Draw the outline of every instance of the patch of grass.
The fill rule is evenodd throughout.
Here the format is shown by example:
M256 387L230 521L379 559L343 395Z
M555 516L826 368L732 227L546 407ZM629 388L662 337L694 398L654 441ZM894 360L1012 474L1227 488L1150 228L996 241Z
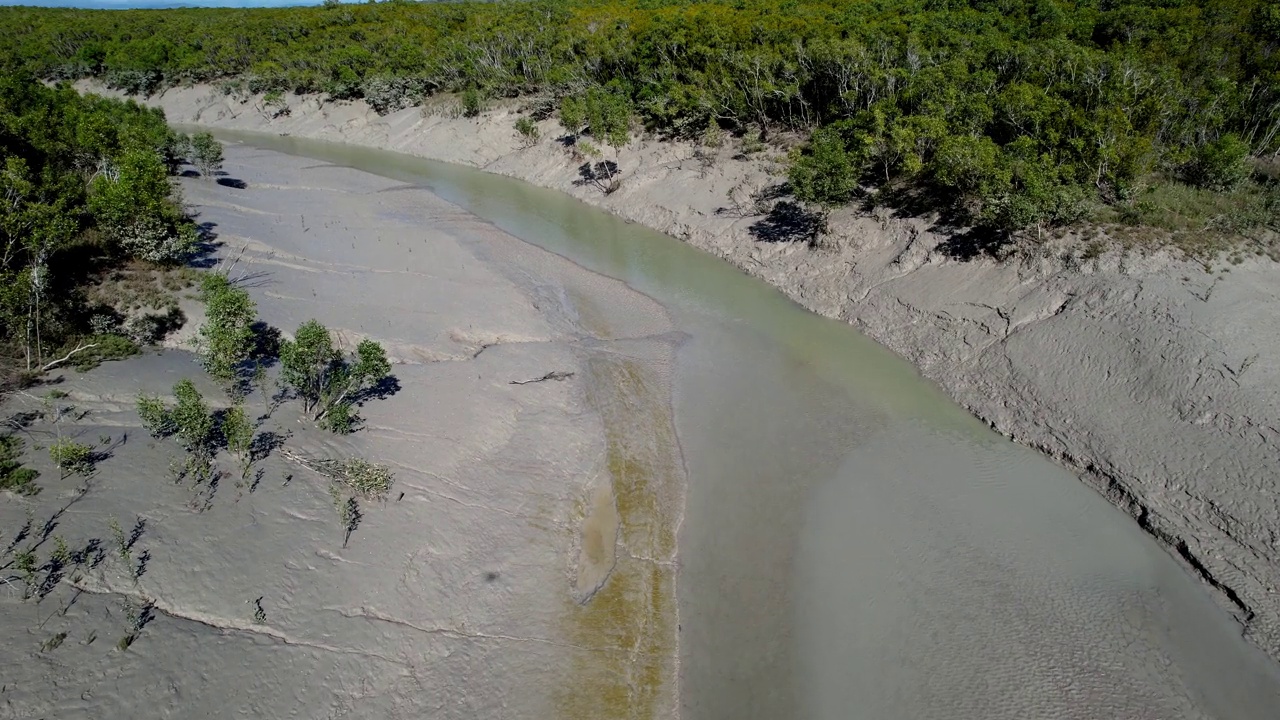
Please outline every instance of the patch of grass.
M122 314L141 312L149 309L164 312L176 311L178 307L178 295L184 290L194 286L199 278L199 272L190 267L166 268L135 262L129 265L112 271L103 277L90 293L90 300L112 307Z
M1158 181L1124 204L1105 209L1098 218L1117 239L1130 244L1153 245L1171 245L1194 257L1211 257L1224 253L1265 255L1280 261L1280 184L1249 181L1230 191L1216 192L1173 181Z
M77 371L82 372L90 370L107 361L123 359L137 354L141 351L133 341L126 337L115 334L104 334L90 337L80 342L97 346L75 354L69 362ZM60 357L76 347L78 343L70 345L58 353Z

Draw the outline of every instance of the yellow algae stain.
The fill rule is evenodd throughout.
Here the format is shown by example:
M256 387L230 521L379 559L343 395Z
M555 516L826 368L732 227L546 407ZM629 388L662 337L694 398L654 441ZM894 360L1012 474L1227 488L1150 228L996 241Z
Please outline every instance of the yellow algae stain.
M665 383L633 359L598 357L588 360L588 399L603 419L610 494L617 516L617 558L604 583L584 604L565 598L566 633L580 649L574 657L572 671L555 697L560 717L569 720L646 720L673 715L676 704L676 662L677 654L674 555L683 473ZM588 541L584 520L583 552Z
M590 511L582 520L581 525L579 558L575 586L575 599L579 602L586 602L598 591L616 565L616 550L619 518L614 500L612 483L600 483L591 493Z

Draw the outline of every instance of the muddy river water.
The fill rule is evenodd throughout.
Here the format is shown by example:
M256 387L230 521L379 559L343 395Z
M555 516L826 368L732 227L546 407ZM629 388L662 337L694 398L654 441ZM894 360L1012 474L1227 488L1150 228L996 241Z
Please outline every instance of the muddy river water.
M1065 470L989 431L899 359L845 325L810 314L761 282L674 239L615 218L558 193L475 170L366 149L264 135L222 133L223 137L420 184L520 238L625 283L664 304L681 333L671 404L688 482L685 513L678 535L679 674L681 715L691 720L812 719L1248 718L1280 718L1280 668L1240 637L1239 627L1201 584L1123 514Z

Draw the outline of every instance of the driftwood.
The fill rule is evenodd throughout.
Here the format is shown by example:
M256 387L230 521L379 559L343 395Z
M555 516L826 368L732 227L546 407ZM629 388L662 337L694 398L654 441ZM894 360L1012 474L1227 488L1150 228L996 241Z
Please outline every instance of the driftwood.
M552 371L540 377L528 380L518 381L515 380L509 381L509 384L516 385L523 385L541 382L551 380L561 381L573 377L576 373L561 371Z
M344 458L340 459L307 457L287 449L282 449L280 455L293 462L344 485L366 498L375 499L385 499L395 476L387 466L371 463L360 458Z
M42 372L47 371L67 361L80 352L97 347L98 343L92 343L78 346L63 357L45 364L41 369Z

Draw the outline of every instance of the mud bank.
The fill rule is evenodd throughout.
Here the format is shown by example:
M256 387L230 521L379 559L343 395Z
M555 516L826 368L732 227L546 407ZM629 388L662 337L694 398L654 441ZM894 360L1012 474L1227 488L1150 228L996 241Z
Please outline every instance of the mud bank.
M17 393L5 399L3 417L22 419L28 462L41 472L39 495L0 497L0 548L32 550L43 562L64 547L76 560L39 587L23 586L9 561L0 592L1 717L190 717L567 718L611 716L676 716L678 655L674 544L683 506L684 482L676 444L637 446L631 438L673 437L668 372L676 341L664 308L639 293L508 235L418 187L306 159L236 146L227 150L227 171L254 184L250 193L199 179L184 180L185 195L218 245L215 259L235 261L231 276L254 297L261 320L288 333L309 318L321 319L346 345L370 336L387 348L396 382L387 396L362 404L363 429L345 437L315 428L293 401L272 402L266 388L245 400L259 433L281 443L244 476L223 452L221 480L175 482L169 463L182 457L176 441L148 437L134 408L138 392L166 395L179 378L193 377L214 409L229 401L185 350L167 349L57 379L58 396ZM396 476L385 501L362 500L353 524L321 475L289 459L362 457L389 466ZM92 475L61 477L46 448L58 436L95 444L101 456ZM54 424L46 405L72 407Z
M517 112L499 107L471 120L448 111L411 108L381 118L361 103L327 103L316 97L289 97L287 115L264 108L261 97L231 98L206 85L172 90L146 101L164 109L171 122L276 133L374 147L478 167L559 190L707 250L776 286L810 310L847 321L910 361L969 410L998 431L1058 459L1126 512L1212 588L1251 638L1274 658L1280 658L1280 498L1276 469L1280 464L1280 324L1280 274L1271 262L1248 260L1236 266L1209 268L1160 253L1140 256L1113 252L1091 259L1052 249L1006 262L954 259L946 236L932 232L925 221L838 213L832 217L830 246L818 250L791 239L790 229L754 212L747 196L778 182L776 157L735 155L737 149L722 147L710 161L699 158L691 145L636 139L616 155L623 179L620 189L606 196L579 171L585 159L563 146L554 120L541 122L541 140L527 147L511 128Z

